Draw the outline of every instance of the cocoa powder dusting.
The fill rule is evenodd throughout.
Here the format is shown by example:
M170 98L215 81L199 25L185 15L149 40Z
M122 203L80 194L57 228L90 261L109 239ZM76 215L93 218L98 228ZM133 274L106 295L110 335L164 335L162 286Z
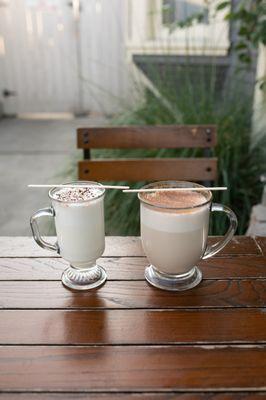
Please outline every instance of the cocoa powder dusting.
M171 191L161 192L143 193L141 196L145 202L146 201L151 204L157 206L173 208L182 208L193 207L205 203L207 199L204 195L198 192L187 190L189 191L184 191L176 192L178 191L169 192Z
M102 194L103 190L97 187L93 188L84 188L80 187L74 188L67 188L67 187L59 190L55 193L54 193L53 197L58 200L66 202L76 202L90 200L95 198Z

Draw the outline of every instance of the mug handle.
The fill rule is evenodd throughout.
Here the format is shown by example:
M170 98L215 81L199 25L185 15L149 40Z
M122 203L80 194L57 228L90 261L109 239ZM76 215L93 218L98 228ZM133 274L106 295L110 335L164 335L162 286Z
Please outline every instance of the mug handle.
M226 206L217 203L213 203L211 207L211 212L225 212L227 216L229 219L230 225L224 237L218 242L212 245L207 245L207 247L203 256L202 259L207 259L211 257L223 249L232 238L237 228L237 218L235 214L231 209Z
M30 224L33 236L34 239L39 246L45 249L50 250L57 251L55 252L59 253L59 247L57 242L54 244L48 242L44 240L41 236L39 229L38 222L37 223L38 218L48 216L53 217L55 216L55 212L52 206L38 210L34 215L33 214L30 220Z

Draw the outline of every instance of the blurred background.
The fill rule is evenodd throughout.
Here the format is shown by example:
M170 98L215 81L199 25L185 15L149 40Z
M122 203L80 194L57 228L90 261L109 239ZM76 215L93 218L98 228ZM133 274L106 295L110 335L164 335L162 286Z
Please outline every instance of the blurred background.
M238 234L246 234L252 216L248 234L266 234L266 193L263 198L263 175L266 171L266 5L260 0L205 1L201 0L0 0L0 236L30 235L29 218L32 213L48 203L47 189L27 189L29 183L59 183L77 179L77 161L82 158L82 151L76 149L76 128L84 126L181 124L216 124L218 129L218 144L213 152L219 161L217 185L227 185L230 190L216 195L216 200L233 207L239 218ZM111 191L106 198L106 234L139 234L138 198ZM195 152L182 150L92 150L92 157L146 157L195 156ZM226 221L215 217L211 227L211 234L224 234ZM53 234L53 225L43 226L45 233ZM143 182L131 186L142 186Z

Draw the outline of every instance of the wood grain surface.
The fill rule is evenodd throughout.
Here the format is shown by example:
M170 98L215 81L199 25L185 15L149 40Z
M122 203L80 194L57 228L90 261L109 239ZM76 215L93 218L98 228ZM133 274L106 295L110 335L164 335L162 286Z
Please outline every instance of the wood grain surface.
M77 391L131 391L174 390L214 390L220 387L229 390L252 390L265 389L266 373L266 346L224 346L218 347L211 346L120 346L80 347L48 346L28 347L5 346L0 349L0 389L31 390Z
M78 148L86 149L95 148L185 148L207 148L216 146L216 127L213 125L178 125L167 126L146 126L138 127L134 126L112 127L102 127L80 128L77 131L77 142Z
M147 158L145 159L103 159L79 161L78 166L78 175L80 180L111 181L149 181L172 180L202 181L207 180L213 181L216 177L217 173L217 158Z
M60 276L67 263L55 254L40 249L31 238L0 238L0 400L60 400L65 399L116 400L164 400L168 399L195 400L260 400L266 398L266 238L235 237L225 249L215 257L199 263L204 279L199 286L186 292L172 293L153 288L144 279L143 272L148 260L144 256L139 238L107 238L105 252L100 262L107 270L109 281L99 289L86 292L69 291L61 285ZM220 238L210 238L210 242L215 243Z
M265 306L266 296L265 285L266 279L261 280L246 280L205 280L198 286L188 291L174 293L157 289L151 286L145 281L107 281L106 284L96 290L86 291L72 291L65 288L60 282L54 281L42 282L44 281L0 281L0 288L1 296L0 303L0 308L34 309L55 308L64 309L88 308L101 309L106 308L110 309L137 308L145 308L149 309L160 308L204 308L261 307Z
M266 343L266 309L231 309L227 310L124 310L80 311L52 310L21 310L2 311L1 316L0 344L62 344L69 345L74 344L78 345L87 344L171 344L203 343L207 344L232 343L250 343L255 342Z
M58 257L60 256L51 251L45 250L39 247L34 241L32 237L0 237L0 257L25 257L29 258L36 257ZM141 245L141 241L139 237L109 237L107 236L105 240L106 244L105 250L103 255L106 257L131 257L144 256L143 250ZM243 236L235 236L223 250L217 254L214 258L224 256L228 256L255 255L262 256L262 244L266 242L266 238L260 238L260 247L254 238ZM211 237L208 239L209 243L214 243L220 240L222 237ZM54 242L56 238L52 237L46 239Z
M0 393L0 399L3 400L76 400L264 400L266 397L266 392L254 393L256 392L237 392L215 393L211 392L205 393L178 393L174 392L170 393L116 393L89 393L91 394L83 393L54 393L50 392L48 393L25 393L27 394L19 393Z
M0 280L61 280L61 276L68 263L61 258L24 258L0 258ZM202 272L205 279L238 279L255 278L257 279L265 277L265 258L256 256L242 256L233 258L224 257L218 258L218 257L203 261L198 264ZM144 280L144 269L149 264L146 257L106 257L98 260L98 263L105 268L108 275L108 280Z
M261 251L265 256L266 254L266 237L256 237L255 239L258 246Z

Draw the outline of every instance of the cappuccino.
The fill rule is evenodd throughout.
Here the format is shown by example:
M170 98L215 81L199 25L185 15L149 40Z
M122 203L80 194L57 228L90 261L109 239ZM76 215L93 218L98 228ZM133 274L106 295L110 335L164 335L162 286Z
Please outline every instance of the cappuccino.
M51 192L52 203L55 213L55 224L60 252L60 255L72 265L77 268L87 268L89 264L93 262L102 255L105 245L104 216L104 210L103 199L104 189L95 185L95 188L63 188Z
M179 192L175 191L171 192L158 192L146 193L141 195L141 234L144 251L149 261L157 270L170 275L179 275L187 273L201 258L204 253L207 241L209 221L210 204L204 194L190 190Z

